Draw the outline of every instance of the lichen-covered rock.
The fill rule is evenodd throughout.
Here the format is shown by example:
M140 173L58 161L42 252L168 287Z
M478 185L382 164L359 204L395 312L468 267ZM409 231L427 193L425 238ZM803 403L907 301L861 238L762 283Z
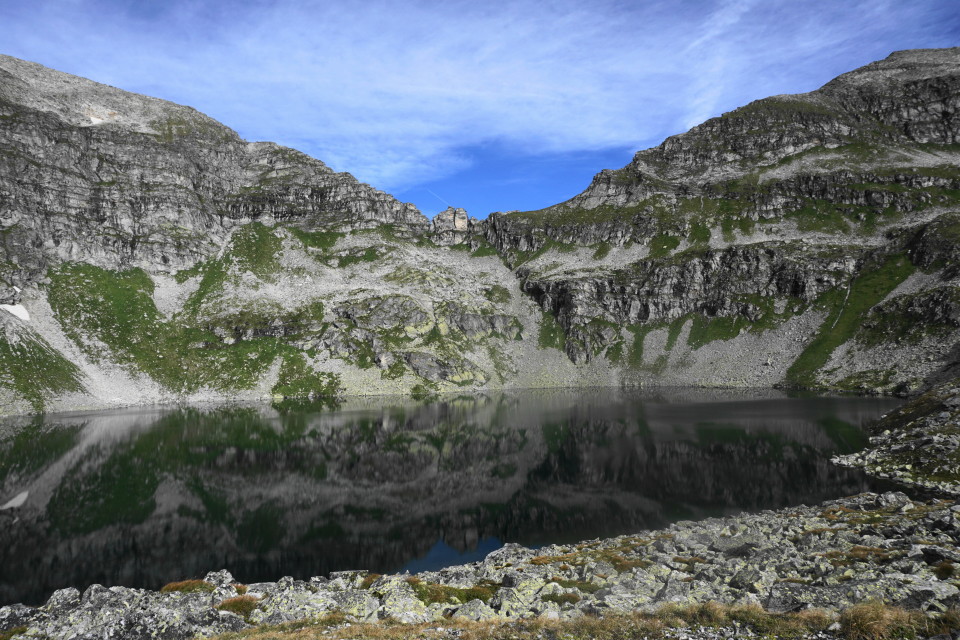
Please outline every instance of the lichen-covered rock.
M37 608L31 607L21 604L14 604L6 606L0 607L0 632L6 631L36 623L44 618L45 614Z
M227 587L236 583L236 581L231 573L226 570L220 570L218 571L208 572L202 580L218 587Z
M483 621L493 619L497 617L497 613L485 603L478 599L474 599L459 607L451 616L455 618L461 618L476 621Z
M390 618L405 623L417 623L430 621L436 618L435 613L429 609L418 599L413 590L408 584L404 583L405 589L401 586L388 590L381 598L381 605L378 612L379 618Z
M336 591L331 594L332 599L336 604L336 609L346 615L353 620L361 622L375 620L377 616L377 612L380 606L379 600L366 591Z
M326 589L320 587L312 581L310 582L299 580L286 576L274 583L260 583L249 585L247 595L260 599L249 616L249 621L256 624L281 624L289 621L318 618L338 607L331 590L337 588L332 585ZM217 602L226 598L217 598Z

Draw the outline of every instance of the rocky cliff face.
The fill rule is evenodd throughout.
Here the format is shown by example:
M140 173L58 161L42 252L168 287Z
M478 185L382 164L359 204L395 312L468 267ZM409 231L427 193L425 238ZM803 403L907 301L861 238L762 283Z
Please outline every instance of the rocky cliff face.
M952 365L959 335L950 310L957 295L956 258L960 204L960 119L960 49L903 52L844 75L814 92L759 100L641 152L624 169L601 171L582 195L542 211L492 214L484 237L500 251L523 279L523 289L558 318L566 337L565 350L576 363L600 356L634 359L623 379L726 384L785 384L853 389L911 390Z
M0 225L3 229L2 259L8 263L9 279L22 287L38 280L48 267L64 262L85 262L112 269L140 266L152 271L183 268L216 254L235 228L255 220L295 224L302 229L361 228L387 224L426 230L429 221L411 205L402 203L299 152L270 143L247 143L231 130L190 108L122 91L0 55L0 201Z
M105 86L8 57L0 57L0 301L10 313L0 312L0 407L7 412L164 400L342 393L413 393L516 386L675 384L758 386L782 385L905 392L927 384L955 364L960 347L957 257L960 244L960 49L901 52L842 76L811 93L760 100L645 150L623 169L601 171L582 195L542 211L493 214L482 222L451 208L430 222L418 210L296 151L268 143L250 143L195 110Z

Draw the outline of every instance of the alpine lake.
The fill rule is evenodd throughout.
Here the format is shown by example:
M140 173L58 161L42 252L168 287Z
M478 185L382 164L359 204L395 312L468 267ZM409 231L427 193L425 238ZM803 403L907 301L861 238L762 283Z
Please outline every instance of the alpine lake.
M478 560L509 541L531 546L607 537L663 527L672 522L806 504L888 487L858 471L833 466L830 456L862 449L867 440L862 427L901 404L894 398L793 395L778 391L580 389L576 390L509 392L421 401L400 397L348 398L338 402L219 406L171 406L9 418L0 422L0 604L41 604L54 589L99 584L152 588L225 568L246 584L289 575L303 579L345 569L411 573Z

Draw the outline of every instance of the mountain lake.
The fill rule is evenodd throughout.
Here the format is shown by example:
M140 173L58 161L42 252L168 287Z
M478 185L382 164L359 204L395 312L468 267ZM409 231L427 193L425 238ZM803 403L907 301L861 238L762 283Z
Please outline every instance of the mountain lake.
M672 522L804 504L889 487L856 471L831 465L830 456L860 450L867 442L862 427L901 404L893 398L796 395L775 391L581 389L509 392L422 401L398 397L349 398L329 403L288 402L237 406L168 406L8 418L0 422L0 603L42 604L54 589L99 584L152 588L225 568L245 584L289 576L304 579L342 569L367 569L377 572L415 572L478 560L508 541L533 546L611 536L667 526Z

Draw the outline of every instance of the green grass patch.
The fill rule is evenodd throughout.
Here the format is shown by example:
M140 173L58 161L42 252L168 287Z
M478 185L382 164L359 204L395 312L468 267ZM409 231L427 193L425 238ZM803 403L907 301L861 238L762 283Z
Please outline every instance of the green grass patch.
M912 294L900 296L880 304L868 312L854 337L858 343L867 347L902 342L915 345L927 337L939 338L957 330L960 323L957 319L960 315L960 291L954 286L945 286Z
M871 369L858 372L847 376L834 385L840 389L845 391L860 392L878 392L889 391L893 386L893 381L895 374L894 369Z
M344 233L329 231L307 231L294 227L287 227L288 230L307 247L325 252L332 249L341 238L346 237Z
M566 345L566 336L562 327L552 313L544 311L542 315L538 336L538 347L541 349L557 349L563 351Z
M460 588L425 582L415 577L407 578L407 583L412 587L417 597L426 605L437 603L456 603L465 604L471 600L478 599L487 603L501 586L487 581L475 586L466 588Z
M483 244L473 251L470 255L475 258L495 256L499 256L499 254L496 249L496 248L491 245L487 244Z
M491 302L497 304L508 304L513 299L509 289L501 285L494 285L484 290L484 297Z
M695 245L701 245L708 244L712 235L709 227L703 224L693 224L688 237L690 244Z
M649 245L649 258L656 259L666 257L681 244L681 238L670 235L662 234L651 238Z
M675 345L678 339L687 318L686 317L682 317L676 319L670 323L668 333L668 335L665 347L666 351L671 351Z
M687 341L690 347L695 350L717 340L729 340L738 336L743 328L750 324L748 319L742 316L716 317L710 317L695 313Z
M570 207L560 207L549 209L521 212L514 212L504 215L510 218L522 220L541 228L548 225L552 227L569 226L577 226L610 222L620 220L627 219L636 215L642 211L642 206L618 207L602 205L595 208L589 209Z
M739 230L744 236L748 236L753 233L755 226L755 221L748 217L724 216L721 220L721 230L724 240L728 242L734 242L736 238L735 232Z
M653 330L660 327L655 324L635 324L626 327L633 335L633 340L628 355L627 362L631 368L638 369L644 367L644 342L647 335Z
M139 269L117 272L83 264L63 266L50 272L49 301L65 332L94 359L108 358L145 374L173 392L192 392L204 387L226 390L252 388L279 357L285 360L281 389L285 396L295 389L334 388L335 379L327 374L307 374L299 350L285 339L263 334L278 318L294 333L305 331L308 326L322 318L322 303L312 302L292 314L278 316L275 311L239 311L220 318L197 321L192 310L170 321L157 311L152 298L153 284L148 275ZM218 327L225 327L229 333L254 332L253 337L227 344L213 332ZM207 271L204 280L212 273L222 273L215 269ZM103 354L103 344L109 349L109 354Z
M283 360L277 381L270 392L274 395L280 395L286 397L336 397L342 390L340 375L333 373L316 371L309 363L303 353L291 350L283 354Z
M619 365L623 364L624 360L624 341L619 340L606 348L606 357L612 364Z
M394 380L402 378L405 375L407 368L404 362L401 358L396 358L392 364L381 372L381 378L386 379Z
M84 391L83 376L78 367L49 345L42 337L25 327L13 335L0 331L0 388L9 389L24 398L36 412L44 412L48 401L64 393Z
M611 244L607 242L596 243L594 252L592 256L594 260L601 260L605 258L610 252L612 248Z
M373 262L383 256L380 255L375 247L369 247L360 252L355 252L342 256L338 257L338 265L340 268L356 264Z
M274 234L273 230L258 222L242 226L236 230L230 239L229 252L233 262L240 271L249 271L261 279L268 279L279 270L279 261L278 256L282 247L282 240Z

